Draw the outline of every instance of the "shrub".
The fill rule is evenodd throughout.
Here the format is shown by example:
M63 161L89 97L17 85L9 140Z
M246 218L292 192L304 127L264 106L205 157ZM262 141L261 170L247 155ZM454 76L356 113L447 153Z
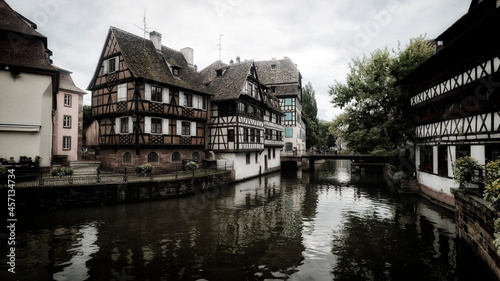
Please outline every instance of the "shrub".
M142 173L144 175L148 174L153 172L154 168L151 164L147 163L146 164L140 165L135 167L136 174L137 173Z
M461 184L470 183L478 183L479 181L474 178L476 171L480 171L481 167L477 161L477 160L469 156L465 156L456 160L455 167L455 178L454 176L455 181Z
M51 175L53 176L57 176L60 178L62 178L64 176L73 175L73 169L69 167L66 167L62 166L60 167L56 167L51 170Z
M188 171L193 171L197 169L198 169L198 164L194 161L188 161L185 165L185 170Z

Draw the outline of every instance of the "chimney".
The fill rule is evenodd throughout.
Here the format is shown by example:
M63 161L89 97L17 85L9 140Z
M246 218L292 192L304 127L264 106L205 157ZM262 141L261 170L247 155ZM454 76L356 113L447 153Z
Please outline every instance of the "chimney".
M233 59L231 59L229 63L231 64L229 65L233 65L234 63Z
M153 32L150 32L150 39L154 45L156 49L161 51L161 45L162 47L161 41L162 35L159 33L155 31L151 31Z
M236 58L236 63L240 63L240 58L238 55Z
M184 56L187 62L189 67L194 67L194 51L193 49L189 47L186 47L180 50L180 51Z

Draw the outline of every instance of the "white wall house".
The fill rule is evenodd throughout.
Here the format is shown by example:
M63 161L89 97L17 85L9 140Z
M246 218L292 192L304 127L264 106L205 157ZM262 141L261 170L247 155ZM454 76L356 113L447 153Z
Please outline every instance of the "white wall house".
M0 1L0 9L3 18L0 24L0 158L8 159L14 156L14 161L18 161L20 156L27 156L33 159L37 156L42 157L41 166L49 166L52 154L52 111L55 107L55 97L58 90L59 71L52 66L49 56L51 52L47 48L47 38L36 31L36 25L18 14L4 1ZM12 38L19 38L13 42Z

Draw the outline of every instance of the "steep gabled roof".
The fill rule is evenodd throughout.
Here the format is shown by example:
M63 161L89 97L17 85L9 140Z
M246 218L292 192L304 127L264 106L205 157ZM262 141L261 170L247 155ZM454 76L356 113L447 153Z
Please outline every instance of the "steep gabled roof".
M47 47L47 38L38 32L33 28L33 24L13 10L4 0L0 0L0 63L7 65L14 65L26 67L50 70L54 70L49 59Z
M218 60L208 66L202 70L200 72L200 76L201 74L203 84L207 84L214 80L216 78L217 74L216 72L217 70L228 66L228 65L219 60Z
M267 85L280 84L299 83L300 79L302 78L300 72L297 67L290 58L285 58L283 59L275 60L259 61L255 62L258 70L260 80L262 83ZM273 70L272 65L276 65Z
M222 75L216 77L208 84L208 88L213 95L214 93L214 100L226 100L237 99L241 94L245 85L247 78L250 73L253 62L252 60L221 67L215 71L221 71Z
M156 49L151 41L125 31L115 27L111 27L106 41L110 39L111 34L114 36L119 46L126 65L136 78L141 78L179 87L184 89L207 93L207 88L203 85L201 77L194 68L190 67L183 54L179 51L163 46L160 52ZM179 70L179 76L173 76L170 66L176 66ZM95 80L99 71L98 67L89 87L92 88L92 84ZM103 61L99 61L99 66L102 62Z

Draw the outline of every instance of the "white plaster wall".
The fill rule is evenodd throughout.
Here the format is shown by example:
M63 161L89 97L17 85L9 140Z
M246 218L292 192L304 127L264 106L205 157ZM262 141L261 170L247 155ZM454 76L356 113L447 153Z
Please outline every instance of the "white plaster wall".
M52 147L52 81L50 76L22 73L14 79L11 77L10 72L1 70L0 75L0 123L31 124L42 124L39 132L24 132L0 131L0 157L7 158L14 157L16 161L22 156L34 157L37 156L42 156L41 166L49 166L51 157Z
M265 167L264 156L267 155L268 151L266 148L262 153L254 151L250 152L250 164L246 164L246 153L216 153L216 160L224 160L233 161L234 165L235 175L235 179L238 180L256 176L260 174L265 172ZM272 160L272 149L271 152L271 156L268 160L268 169L277 168L281 166L280 155L280 149L276 147L276 158ZM255 161L255 156L257 153L258 162Z
M436 190L447 194L451 194L451 188L458 188L459 184L452 179L447 178L432 174L417 171L417 178L418 182L431 188Z

